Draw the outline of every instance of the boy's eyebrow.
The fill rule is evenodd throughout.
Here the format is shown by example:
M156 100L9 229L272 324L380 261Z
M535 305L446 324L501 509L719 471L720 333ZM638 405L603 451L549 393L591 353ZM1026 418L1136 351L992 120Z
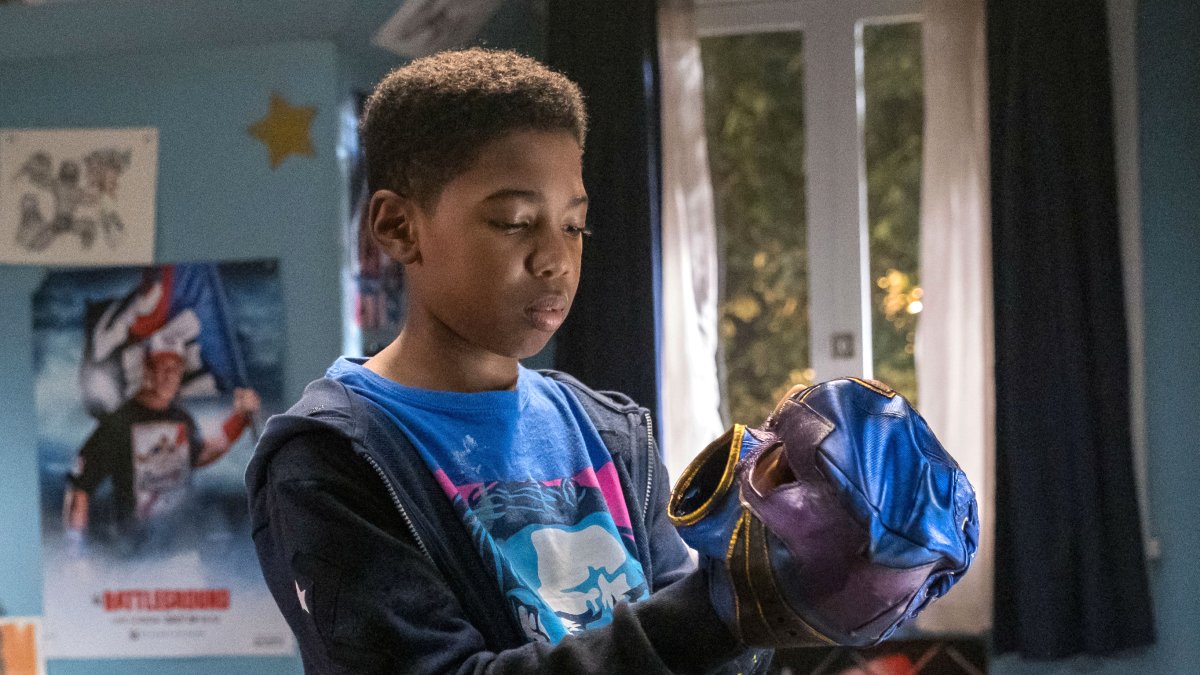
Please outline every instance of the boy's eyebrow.
M529 202L540 203L546 201L540 192L533 190L509 189L501 189L487 196L483 201L492 201L508 199L517 199ZM568 204L569 208L587 204L589 200L586 195L581 195L572 199Z

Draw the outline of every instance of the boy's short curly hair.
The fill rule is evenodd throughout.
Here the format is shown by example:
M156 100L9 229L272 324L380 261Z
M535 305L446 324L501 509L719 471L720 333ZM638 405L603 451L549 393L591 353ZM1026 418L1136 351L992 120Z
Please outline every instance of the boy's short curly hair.
M388 73L368 98L360 123L360 135L365 156L369 192L387 188L417 201L424 208L431 208L444 185L468 168L483 145L510 132L519 130L568 131L583 147L588 123L582 95L576 83L533 59L513 52L473 48L467 50L443 52L413 61Z

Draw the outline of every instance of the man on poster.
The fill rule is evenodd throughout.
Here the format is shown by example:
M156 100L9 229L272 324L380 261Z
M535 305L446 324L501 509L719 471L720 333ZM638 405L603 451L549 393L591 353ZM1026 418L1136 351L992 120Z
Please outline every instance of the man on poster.
M179 338L164 330L148 338L142 384L137 394L101 420L81 448L73 470L68 474L64 505L64 525L69 539L80 542L90 523L91 496L106 478L112 478L113 521L119 551L131 554L149 544L163 544L179 524L190 492L192 470L209 465L223 457L244 431L260 408L260 398L252 388L235 388L233 394L233 411L223 424L220 434L203 439L194 418L176 402L186 364L186 346Z

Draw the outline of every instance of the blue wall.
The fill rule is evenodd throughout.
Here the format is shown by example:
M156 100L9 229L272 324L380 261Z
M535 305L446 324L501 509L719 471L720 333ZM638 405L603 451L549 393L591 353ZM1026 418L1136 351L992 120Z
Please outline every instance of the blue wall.
M1152 517L1164 551L1153 576L1160 645L1156 649L1158 673L1200 673L1200 486L1200 309L1196 272L1200 258L1200 3L1171 0L1142 0L1139 13L1138 52L1146 354L1146 396Z
M106 57L80 57L0 64L0 127L150 126L159 128L156 259L163 262L211 259L278 258L287 317L286 391L290 400L341 351L339 275L343 180L335 155L340 57L329 42L305 42L265 46L204 49ZM31 294L44 276L41 269L0 266L0 312L6 328L0 332L0 353L5 354L0 388L9 392L0 414L0 539L5 543L0 553L0 603L12 615L41 615L41 583L39 546L31 340ZM295 105L317 106L312 132L316 157L290 157L272 172L264 146L247 134L246 127L264 115L272 91L279 92ZM301 671L294 657L90 662L51 662L51 675L78 673L295 673Z

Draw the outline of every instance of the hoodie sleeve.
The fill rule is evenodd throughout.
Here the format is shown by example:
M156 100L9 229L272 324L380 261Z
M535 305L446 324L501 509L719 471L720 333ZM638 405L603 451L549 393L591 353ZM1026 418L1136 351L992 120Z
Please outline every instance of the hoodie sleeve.
M697 566L686 545L668 518L667 509L670 493L670 482L667 469L655 446L651 444L647 449L647 461L651 467L653 480L648 497L649 507L646 513L646 527L649 537L654 576L653 588L662 589L678 581L694 570Z
M299 642L306 673L495 673L705 672L738 656L738 644L708 602L707 580L702 571L690 571L642 603L617 605L610 625L567 638L555 646L535 642L501 652L489 651L480 632L469 621L444 578L416 546L380 479L352 450L348 440L332 432L307 432L288 439L271 458L261 480L251 492L255 542L267 584Z

